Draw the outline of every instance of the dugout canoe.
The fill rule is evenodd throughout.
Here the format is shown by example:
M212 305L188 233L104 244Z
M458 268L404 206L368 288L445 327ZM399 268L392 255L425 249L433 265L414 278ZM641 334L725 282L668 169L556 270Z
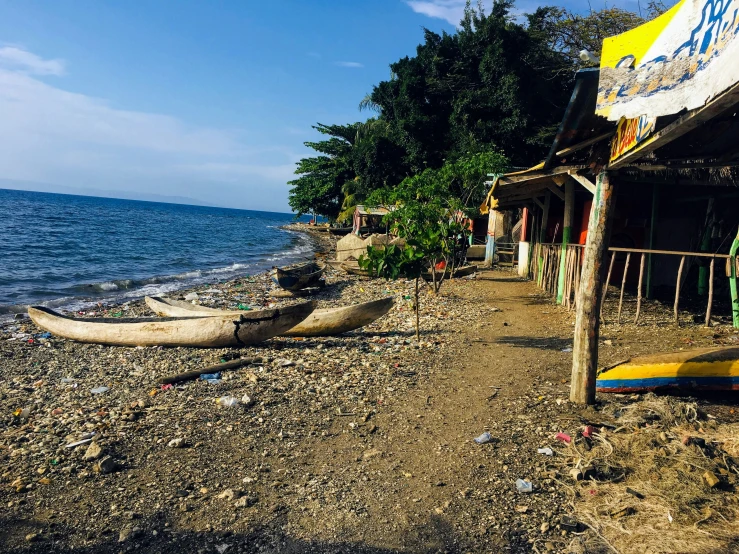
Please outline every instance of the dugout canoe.
M282 268L276 268L276 276L274 279L277 284L285 290L292 291L296 291L317 285L326 267L319 266L316 262L310 262L308 263L300 264L293 266L289 266Z
M338 308L316 309L307 318L291 329L280 334L284 336L314 337L319 336L333 336L355 330L369 324L386 314L394 304L393 298L384 298L377 300ZM206 317L221 316L225 314L235 316L245 313L241 311L227 311L195 305L190 303L166 298L145 297L146 304L157 314L163 316L189 316Z
M652 391L662 389L707 390L739 390L739 347L697 349L666 354L636 357L604 370L597 375L596 388L599 392L609 392L618 393Z
M455 268L453 275L455 279L456 278L467 276L475 273L478 269L478 265L468 265L466 266L462 266ZM430 269L422 276L427 280L432 280L432 274ZM447 279L449 278L449 271L444 270L444 278ZM442 271L437 269L437 279L441 277Z
M206 318L199 317L135 318L73 318L64 316L44 307L30 307L27 312L37 326L57 336L81 342L120 346L217 347L238 347L258 343L290 330L312 313L315 308L315 302L310 301L282 308L220 315Z

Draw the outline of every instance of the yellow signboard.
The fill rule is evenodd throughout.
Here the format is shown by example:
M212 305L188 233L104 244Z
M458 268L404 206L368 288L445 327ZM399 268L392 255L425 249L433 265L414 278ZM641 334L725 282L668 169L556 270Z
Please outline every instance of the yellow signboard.
M681 0L674 7L654 20L620 35L606 39L603 44L596 113L613 121L638 118L642 115L657 117L703 106L710 100L739 81L739 38L739 0Z
M610 161L613 161L628 151L647 138L654 130L656 122L656 118L652 118L645 116L641 116L633 119L627 119L623 118L618 122L617 132L611 144L611 148Z

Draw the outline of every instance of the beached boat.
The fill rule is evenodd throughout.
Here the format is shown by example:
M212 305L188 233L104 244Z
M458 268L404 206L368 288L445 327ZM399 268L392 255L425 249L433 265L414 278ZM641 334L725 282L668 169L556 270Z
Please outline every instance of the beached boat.
M341 269L350 274L361 276L370 277L370 271L365 269L360 268L357 262L345 262L340 265Z
M329 227L328 230L329 233L336 236L343 236L348 234L352 231L353 227L352 226L349 226L345 227Z
M344 307L314 310L308 317L291 329L280 334L284 336L299 336L303 337L322 336L333 336L357 329L369 324L387 313L392 307L394 303L393 298L384 298L379 300ZM172 317L184 317L191 316L207 317L228 315L235 316L245 313L241 311L227 311L196 305L186 302L165 298L159 298L145 297L146 304L156 313L161 316Z
M284 290L295 291L310 287L317 285L325 269L314 262L310 262L281 268L276 268L276 275L275 280Z
M456 278L467 276L475 273L478 269L478 265L468 265L455 268L453 275L455 279ZM432 274L430 268L424 275L425 280L432 280ZM450 277L450 273L447 269L444 272L444 278L447 279ZM437 279L440 278L442 273L441 270L437 270Z
M290 330L307 317L315 308L315 302L306 302L282 308L245 312L207 317L129 318L73 318L64 316L44 307L30 307L27 312L37 326L57 336L81 342L125 346L174 346L197 347L237 347L258 343Z
M739 390L739 347L721 347L690 350L666 354L636 357L604 370L597 376L596 389L600 392L638 392L669 388L692 390Z

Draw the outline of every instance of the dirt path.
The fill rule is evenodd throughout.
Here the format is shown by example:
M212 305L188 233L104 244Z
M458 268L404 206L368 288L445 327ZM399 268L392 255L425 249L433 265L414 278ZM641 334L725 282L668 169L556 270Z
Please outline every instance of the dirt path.
M536 447L545 446L547 430L542 426L556 397L566 399L571 354L561 351L570 344L568 315L543 302L532 285L500 273L491 273L462 292L501 310L454 337L456 347L446 355L446 372L434 376L395 405L386 406L367 422L368 428L377 427L373 433L355 433L338 422L333 435L302 455L307 466L329 478L339 495L309 504L299 521L291 521L290 533L306 539L411 551L457 551L505 548L529 550L533 543L561 544L556 515L563 508L560 493L552 492L538 479ZM538 491L532 495L520 495L514 486L517 478L533 480ZM487 430L496 440L494 444L477 445L472 439ZM542 523L552 529L542 534ZM547 404L545 411L533 404Z

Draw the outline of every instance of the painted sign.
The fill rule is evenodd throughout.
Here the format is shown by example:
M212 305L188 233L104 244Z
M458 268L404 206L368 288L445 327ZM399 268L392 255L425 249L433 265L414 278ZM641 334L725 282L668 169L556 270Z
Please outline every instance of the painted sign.
M647 138L654 130L656 122L656 117L641 116L633 119L627 119L623 118L619 121L616 134L611 144L611 150L610 161L614 160L633 148Z
M700 107L739 81L739 38L739 0L681 0L674 7L657 18L628 32L606 39L603 44L596 113L615 122L622 118L635 119L642 115L658 117Z

